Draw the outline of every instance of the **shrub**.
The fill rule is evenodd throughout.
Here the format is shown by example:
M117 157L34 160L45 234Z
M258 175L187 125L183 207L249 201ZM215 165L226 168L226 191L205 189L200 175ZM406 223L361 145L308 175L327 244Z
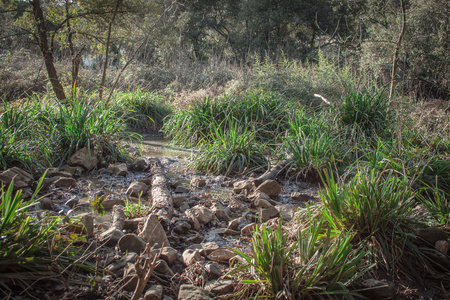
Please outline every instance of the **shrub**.
M322 214L333 229L338 230L355 231L355 242L360 242L370 253L370 259L379 266L383 267L386 271L397 274L401 271L420 279L418 272L429 267L428 261L414 242L414 227L419 226L424 226L418 217L414 213L413 209L416 205L414 199L415 194L411 191L409 182L405 176L400 178L391 171L378 173L374 170L359 173L346 184L334 180L333 176L326 176L327 185L325 189L319 193L323 201L323 207Z
M358 126L363 132L369 136L383 134L389 126L390 119L389 112L389 100L383 91L373 92L366 90L351 90L346 95L344 99L336 105L338 119L343 126Z
M248 130L247 126L241 124L236 121L230 121L229 127L224 130L220 124L212 123L211 135L214 136L213 141L209 144L205 143L190 165L197 170L217 174L243 173L257 167L267 165L267 159L264 154L266 151L263 145L256 141L256 137L257 133Z

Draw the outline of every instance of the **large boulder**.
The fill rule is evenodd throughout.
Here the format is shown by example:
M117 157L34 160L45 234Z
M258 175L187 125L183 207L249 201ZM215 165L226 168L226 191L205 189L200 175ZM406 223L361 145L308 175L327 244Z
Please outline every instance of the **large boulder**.
M93 150L93 149L88 150L87 148L83 148L79 150L74 154L73 154L67 162L68 165L73 166L78 166L82 167L87 171L91 170L95 167L96 167L98 163L98 159L95 154Z

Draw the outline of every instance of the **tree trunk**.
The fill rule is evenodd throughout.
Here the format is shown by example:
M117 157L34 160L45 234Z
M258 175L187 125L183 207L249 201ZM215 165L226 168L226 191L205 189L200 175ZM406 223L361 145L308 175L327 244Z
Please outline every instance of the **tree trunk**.
M391 83L390 88L389 99L391 99L393 95L395 82L395 79L398 67L398 60L399 52L404 33L405 33L406 21L406 5L404 0L400 0L401 7L402 11L401 18L401 30L397 41L395 50L394 54L392 70L391 77Z
M54 65L54 60L52 50L49 46L47 36L47 31L45 25L45 21L41 5L39 0L30 0L29 2L32 6L34 18L38 32L37 35L40 49L44 58L44 62L46 67L49 78L56 96L59 101L65 102L67 98L66 98L63 87L61 83L58 78L56 69Z
M104 68L103 69L102 79L100 84L99 93L99 98L101 101L103 97L104 87L106 79L106 74L108 65L109 55L109 50L111 37L112 27L118 12L118 10L122 2L122 0L117 0L117 3L111 20L109 24L107 39L106 44Z

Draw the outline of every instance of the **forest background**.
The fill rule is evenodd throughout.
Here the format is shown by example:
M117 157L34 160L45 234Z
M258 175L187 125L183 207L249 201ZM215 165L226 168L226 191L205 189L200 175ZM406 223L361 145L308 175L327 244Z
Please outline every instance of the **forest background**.
M262 71L271 75L270 81L258 80L258 84L279 91L287 96L310 97L314 92L330 98L337 96L325 81L308 88L305 82L301 88L288 89L286 68L295 64L304 66L327 62L330 72L337 74L338 68L352 74L347 78L339 78L342 87L355 80L357 85L388 86L394 78L398 94L421 98L433 98L448 99L450 94L450 3L445 0L313 0L221 0L153 1L131 0L84 1L60 0L40 1L2 0L0 6L0 92L5 100L12 100L32 92L42 93L53 90L60 100L73 96L75 86L85 91L99 91L101 99L104 87L110 91L116 88L130 90L137 88L165 91L166 95L171 95L208 89L214 90L244 80L249 73Z

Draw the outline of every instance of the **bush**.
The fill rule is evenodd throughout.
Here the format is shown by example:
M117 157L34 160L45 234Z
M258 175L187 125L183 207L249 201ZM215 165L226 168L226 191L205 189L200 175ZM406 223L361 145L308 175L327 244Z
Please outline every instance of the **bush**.
M205 143L190 165L200 171L204 171L215 174L224 174L249 172L254 168L267 165L267 159L264 155L266 151L263 145L256 140L257 133L253 131L248 130L247 126L241 124L236 121L230 121L228 128L223 129L221 124L212 123L211 135L213 140L209 145Z
M333 229L339 231L355 231L355 242L360 242L364 248L370 252L370 258L372 262L382 267L388 272L396 274L403 272L416 277L420 280L419 270L423 271L431 266L414 241L415 234L414 229L418 226L425 226L415 214L413 209L416 205L414 198L415 194L411 191L409 182L405 176L400 178L393 172L377 172L373 170L358 173L358 174L346 184L334 180L333 176L326 176L327 185L325 189L319 193L323 201L323 207L322 214Z

